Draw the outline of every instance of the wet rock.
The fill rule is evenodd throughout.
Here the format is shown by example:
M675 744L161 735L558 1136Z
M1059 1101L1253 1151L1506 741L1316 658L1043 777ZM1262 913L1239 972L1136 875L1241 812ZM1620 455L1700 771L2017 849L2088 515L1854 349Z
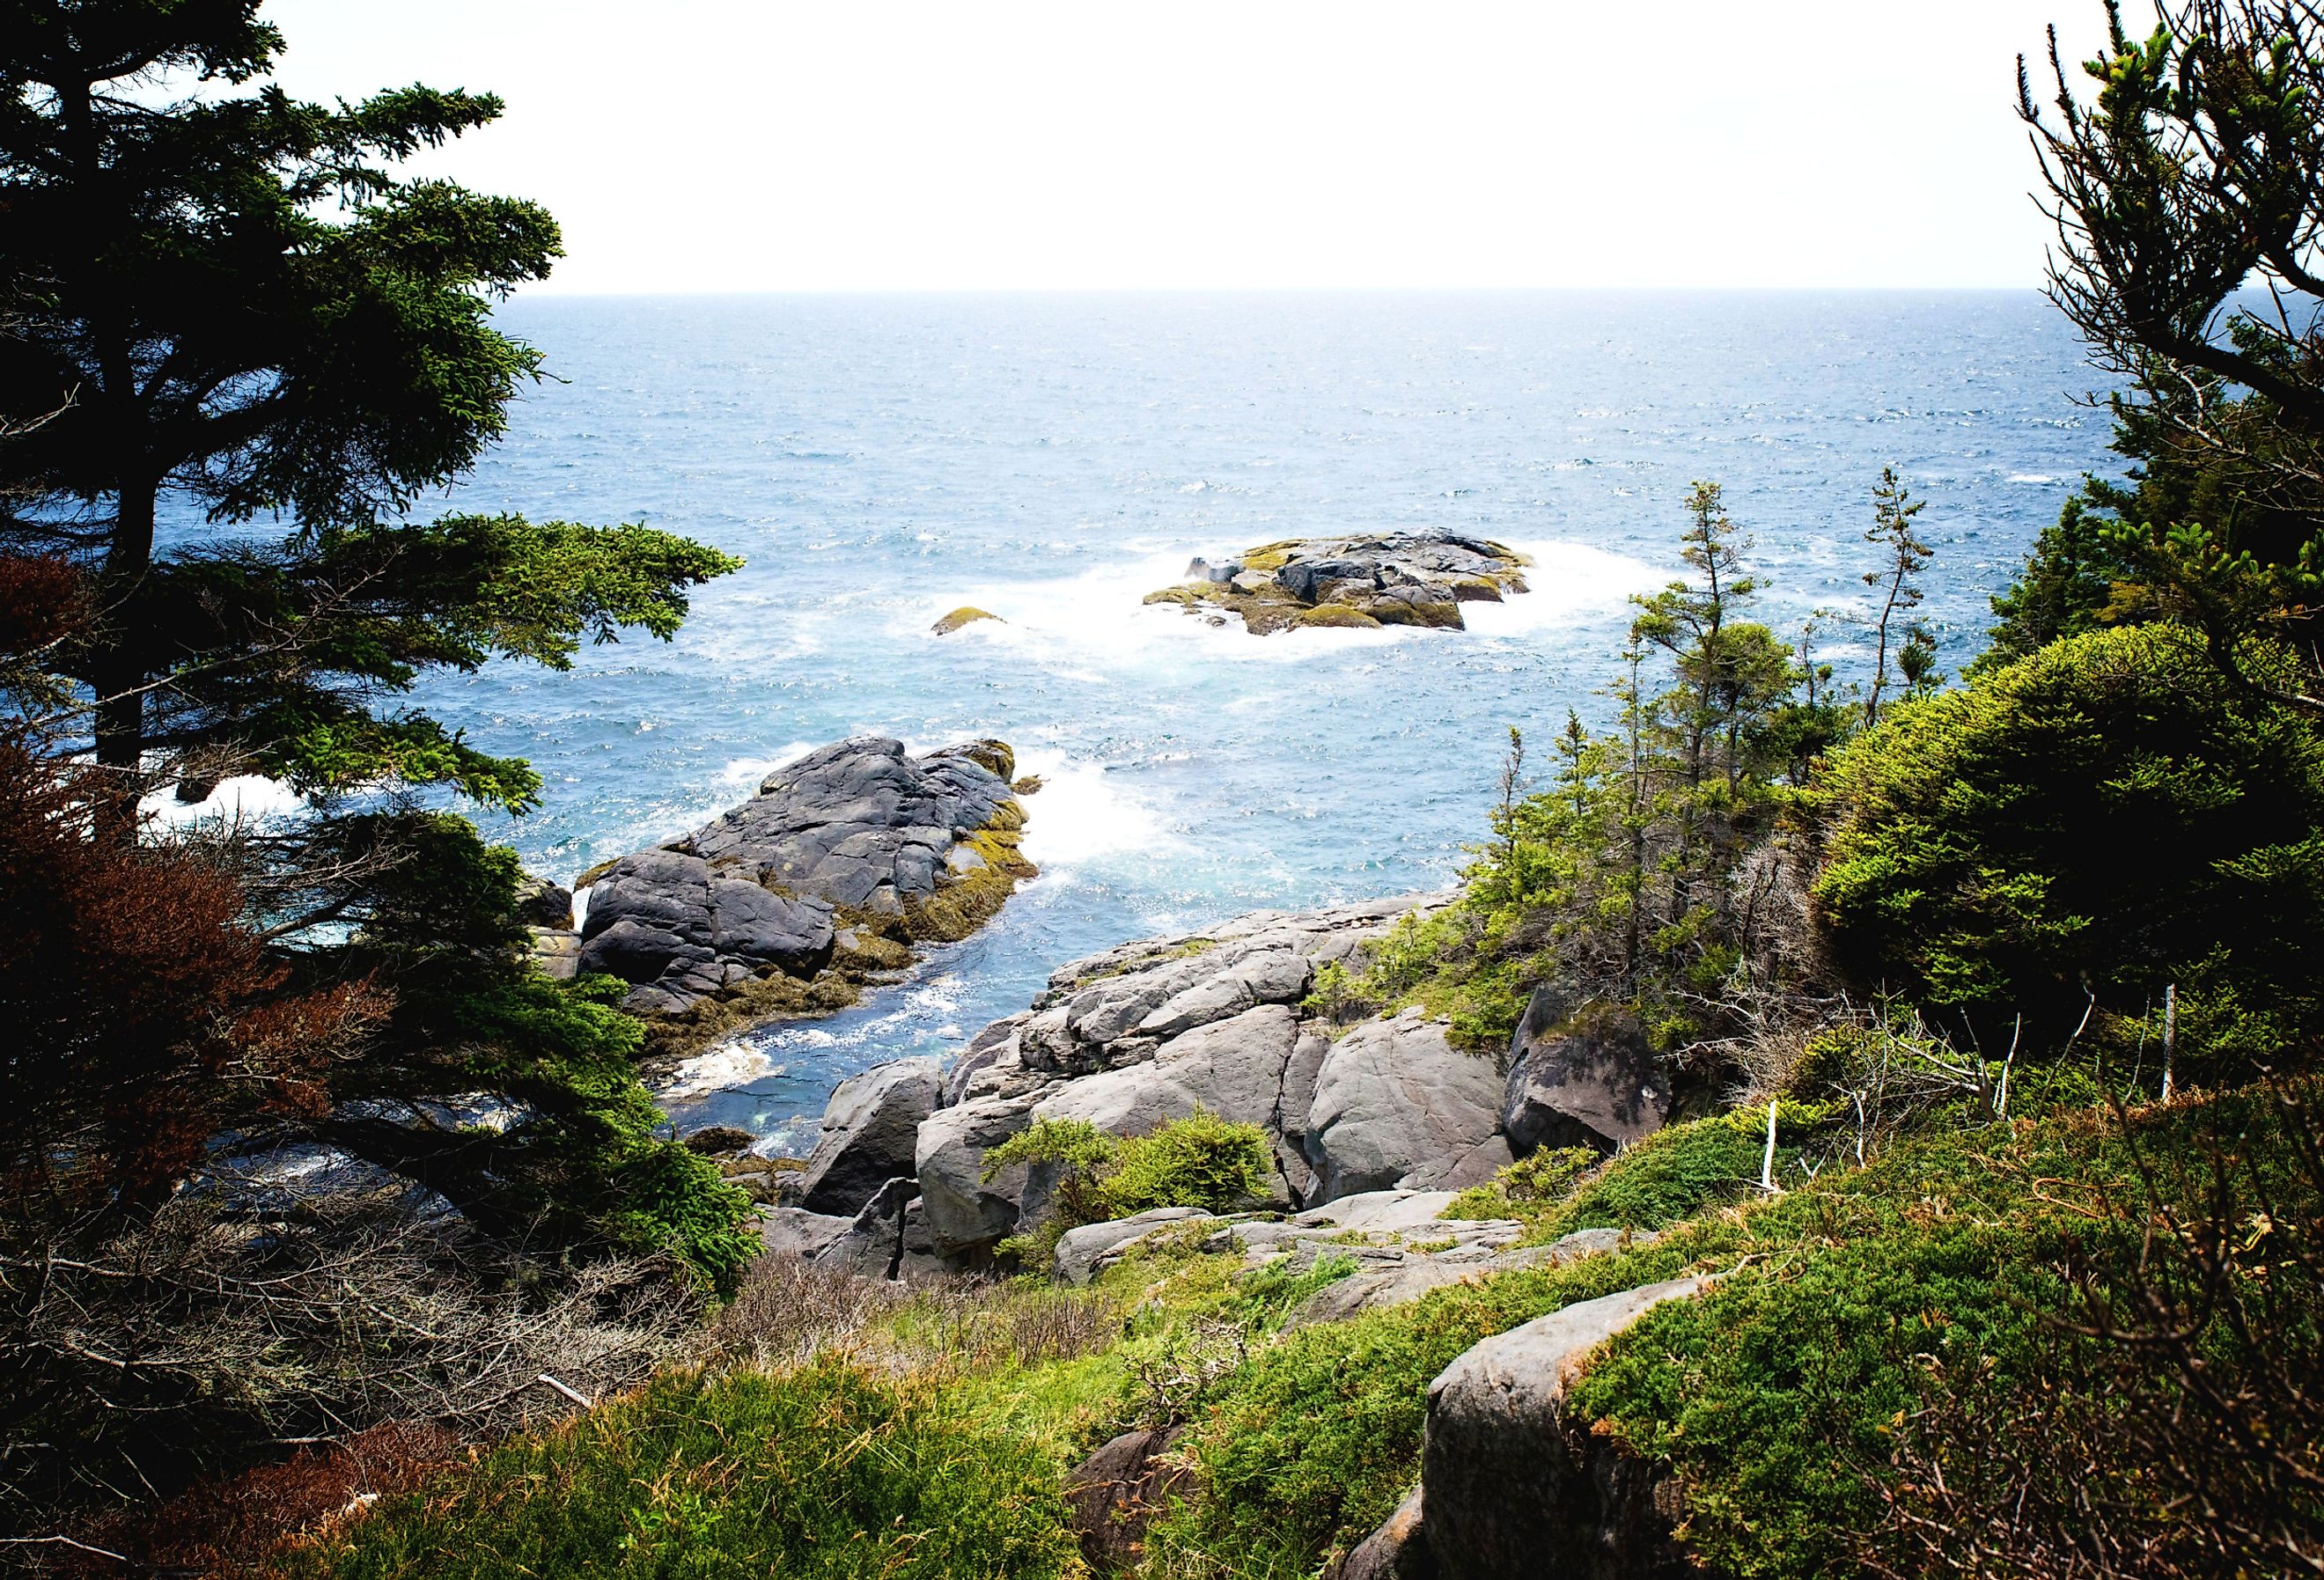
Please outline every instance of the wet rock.
M1003 742L974 741L913 758L893 739L863 736L825 746L767 775L752 799L678 840L595 869L577 963L582 971L605 971L634 984L623 1006L648 1016L693 1015L705 1003L814 1010L847 1001L853 988L781 998L752 984L767 979L813 981L833 965L844 934L855 975L909 963L908 944L964 937L992 914L1032 869L1017 852L1024 814L1009 789L1014 755ZM705 1036L721 1028L715 1016L703 1022Z
M749 1132L734 1126L714 1125L689 1132L680 1141L688 1150L706 1157L724 1157L747 1152L759 1139Z
M554 930L570 930L573 927L573 894L569 890L536 875L527 873L521 876L516 891L517 916L530 925Z
M1491 1062L1452 1048L1441 1025L1427 1021L1416 1008L1388 1020L1366 1022L1332 1046L1319 1067L1305 1135L1306 1152L1318 1175L1323 1199L1389 1187L1434 1160L1463 1155L1492 1137L1498 1127L1502 1083Z
M940 1066L934 1058L913 1058L887 1063L843 1082L828 1102L823 1119L821 1136L809 1159L802 1184L802 1206L817 1212L851 1212L859 1208L890 1178L913 1176L918 1125L938 1107L941 1093Z
M1591 1003L1571 1014L1554 990L1537 988L1513 1038L1500 1113L1511 1152L1521 1157L1540 1147L1586 1146L1612 1152L1662 1128L1671 1108L1669 1077L1653 1053L1643 1024L1628 1009Z

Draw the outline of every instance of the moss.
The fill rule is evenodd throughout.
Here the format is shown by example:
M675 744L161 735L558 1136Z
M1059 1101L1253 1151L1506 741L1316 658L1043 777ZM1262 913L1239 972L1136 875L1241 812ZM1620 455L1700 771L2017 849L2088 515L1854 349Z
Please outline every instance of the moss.
M905 937L913 943L956 942L968 937L1000 910L1019 882L1038 875L1038 868L1019 850L1025 817L1020 806L1012 799L1001 803L991 821L963 840L982 861L982 866L962 873L940 875L935 893L906 901L901 924Z
M1208 601L1204 590L1193 586L1179 586L1160 589L1146 595L1142 601L1146 605L1174 604L1191 613Z
M1044 781L1040 775L1028 774L1017 779L1011 785L1012 793L1019 798L1038 793L1044 787Z
M572 886L576 892L598 882L623 858L616 857L598 863L586 870L576 876Z
M957 744L948 749L951 754L964 757L982 766L1006 783L1014 776L1016 764L1013 749L1008 743L993 738L983 738Z
M932 628L933 633L941 635L951 633L980 620L1005 624L1000 617L978 607L964 605L952 611L936 622Z
M654 1017L647 1021L643 1053L649 1062L661 1064L688 1057L738 1028L773 1021L825 1015L853 1006L860 997L859 986L836 971L825 970L809 981L776 972L745 980L715 999L703 999L679 1015Z
M1324 604L1303 610L1296 617L1296 624L1302 626L1343 628L1379 628L1382 623L1372 615L1342 604Z
M1442 602L1416 604L1395 600L1381 600L1372 605L1370 611L1380 624L1413 626L1428 629L1466 629L1456 601L1447 599Z
M1240 557L1240 562L1246 572L1270 576L1286 564L1305 540L1291 539L1255 547Z

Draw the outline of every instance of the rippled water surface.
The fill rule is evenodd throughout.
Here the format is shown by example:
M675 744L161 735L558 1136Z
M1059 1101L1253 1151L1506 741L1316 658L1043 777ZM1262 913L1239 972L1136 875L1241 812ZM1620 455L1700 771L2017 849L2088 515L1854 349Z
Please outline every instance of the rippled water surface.
M547 777L546 809L488 827L563 881L594 862L677 834L747 795L770 765L848 733L890 733L922 749L968 735L1001 735L1048 787L1030 800L1027 849L1044 870L989 929L842 1017L759 1031L696 1067L669 1099L681 1123L738 1122L788 1144L839 1077L886 1058L937 1050L1024 1003L1056 963L1130 938L1265 906L1296 906L1442 884L1480 828L1506 725L1547 735L1572 707L1598 720L1628 595L1668 577L1688 482L1720 479L1769 580L1766 614L1780 626L1860 595L1870 485L1890 462L1932 503L1922 521L1939 548L1931 607L1955 668L1980 640L1986 604L2081 471L2106 467L2105 421L2071 403L2092 382L2063 323L2034 295L1323 295L524 300L502 313L564 381L538 387L457 504L590 522L647 521L747 556L749 568L704 590L678 641L595 649L567 675L509 664L433 686L421 700L489 749L527 754ZM1200 555L1318 531L1448 528L1517 542L1538 559L1534 594L1500 607L1470 605L1471 633L1309 632L1257 640L1138 602ZM939 639L929 623L962 603L1003 617Z

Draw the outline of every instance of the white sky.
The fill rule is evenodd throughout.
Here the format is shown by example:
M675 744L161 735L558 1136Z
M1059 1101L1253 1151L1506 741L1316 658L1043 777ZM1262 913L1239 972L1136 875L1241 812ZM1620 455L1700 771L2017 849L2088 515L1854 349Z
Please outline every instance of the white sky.
M2033 160L2013 111L2014 60L2056 19L2079 58L2100 37L2099 0L1534 0L1534 4L1102 0L1054 4L638 0L274 0L264 10L290 39L281 80L301 96L350 95L413 80L500 92L509 114L438 163L470 186L539 199L561 220L569 254L546 290L585 292L1195 287L2029 286L2039 282L2046 229L2028 198Z

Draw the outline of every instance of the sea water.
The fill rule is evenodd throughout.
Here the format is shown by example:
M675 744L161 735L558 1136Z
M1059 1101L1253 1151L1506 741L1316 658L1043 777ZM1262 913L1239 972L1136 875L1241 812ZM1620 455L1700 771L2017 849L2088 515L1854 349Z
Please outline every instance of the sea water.
M835 1083L885 1058L945 1052L989 1020L1021 1009L1057 964L1130 938L1191 929L1251 909L1300 907L1446 885L1481 832L1509 725L1545 747L1571 708L1600 725L1631 596L1673 577L1689 484L1715 478L1752 543L1765 618L1788 633L1815 611L1864 606L1871 488L1886 463L1929 502L1920 527L1936 549L1925 612L1954 670L1981 645L1987 603L2085 469L2109 469L2105 417L2075 403L2095 383L2067 326L2039 295L2024 294L1322 294L520 299L499 314L556 374L519 402L509 435L452 499L456 508L669 528L745 557L748 568L701 588L678 638L593 648L566 674L509 662L427 684L417 700L484 749L530 757L547 781L542 810L483 822L551 878L679 834L751 794L768 770L822 742L877 732L924 749L976 735L1005 738L1046 787L1028 800L1027 853L1043 870L987 929L842 1015L754 1030L691 1063L662 1095L681 1127L727 1122L801 1150ZM1256 639L1139 599L1181 577L1188 560L1294 535L1417 528L1489 535L1532 554L1531 595L1465 610L1469 633L1305 631ZM1863 667L1854 636L1836 626L1824 651L1847 676ZM930 624L962 604L1001 616L940 637Z

